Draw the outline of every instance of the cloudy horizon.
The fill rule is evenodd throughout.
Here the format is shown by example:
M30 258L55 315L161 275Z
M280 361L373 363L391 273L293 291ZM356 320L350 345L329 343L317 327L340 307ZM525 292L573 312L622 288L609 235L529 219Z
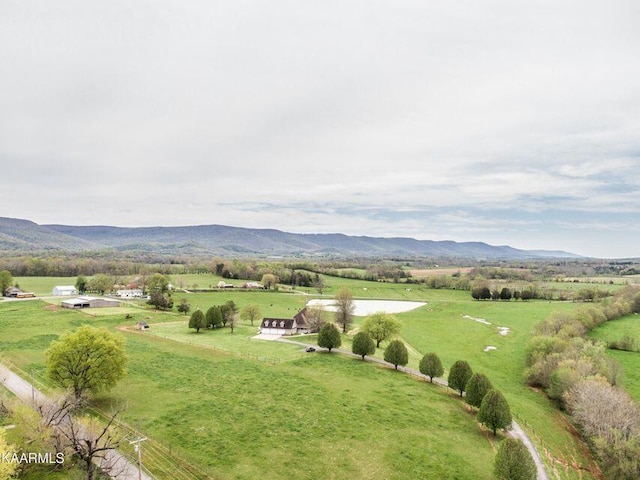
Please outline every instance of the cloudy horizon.
M23 218L42 224L141 226L218 224L304 233L328 233L437 240L478 241L524 249L563 250L582 255L609 258L640 257L640 107L639 4L630 0L511 2L501 0L445 2L347 0L317 4L277 0L271 2L137 1L114 0L109 2L10 0L0 3L0 160L0 216Z

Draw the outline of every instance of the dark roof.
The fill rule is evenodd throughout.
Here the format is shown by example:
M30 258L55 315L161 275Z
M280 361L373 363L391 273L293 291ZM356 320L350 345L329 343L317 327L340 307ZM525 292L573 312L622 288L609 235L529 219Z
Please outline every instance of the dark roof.
M294 319L270 318L263 318L262 323L261 321L261 326L267 328L282 328L289 329L293 328Z
M293 317L296 321L297 325L301 327L304 326L310 326L310 322L308 321L306 316L308 312L307 311L307 307L305 307L301 310Z

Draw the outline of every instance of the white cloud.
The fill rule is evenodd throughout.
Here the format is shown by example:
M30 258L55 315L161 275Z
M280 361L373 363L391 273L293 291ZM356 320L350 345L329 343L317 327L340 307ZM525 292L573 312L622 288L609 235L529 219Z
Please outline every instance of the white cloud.
M552 221L589 212L603 222L607 212L629 215L611 225L636 222L640 187L640 94L636 86L640 70L637 2L623 0L516 3L506 1L434 3L349 0L314 4L280 1L264 3L159 0L151 3L116 0L103 4L78 1L11 0L0 4L0 105L1 202L21 206L20 216L44 222L136 224L216 223L280 228L296 231L340 231L354 233L518 242L511 226L522 220L536 230L526 241L553 239L558 249L574 240ZM600 248L630 255L631 240L623 233ZM264 202L272 209L242 208ZM80 208L69 214L65 207L70 203ZM448 216L456 210L459 222Z

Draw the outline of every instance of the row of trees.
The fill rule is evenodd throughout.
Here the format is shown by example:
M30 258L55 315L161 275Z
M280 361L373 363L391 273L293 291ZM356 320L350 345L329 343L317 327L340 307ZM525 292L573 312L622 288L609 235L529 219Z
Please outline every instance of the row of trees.
M447 381L450 387L459 391L469 405L478 409L477 420L492 430L495 437L498 429L507 429L511 426L512 418L509 405L502 393L498 390L494 389L489 379L483 373L473 373L467 361L456 361L450 369ZM506 438L501 444L495 459L494 468L497 478L505 480L535 480L538 472L531 456L521 440ZM384 360L394 365L396 371L399 365L405 366L408 362L408 350L401 340L396 339L389 342L384 351ZM363 329L352 338L352 353L362 356L363 361L367 355L375 354L376 344L373 337ZM444 369L442 363L437 354L430 352L423 356L419 364L419 370L433 382L433 378L443 375ZM318 346L331 350L341 345L340 331L332 324L325 324L318 337ZM375 314L378 318L383 314Z
M508 403L500 391L494 389L487 377L481 373L473 373L467 361L456 361L450 369L447 381L450 388L457 390L462 398L466 391L465 399L468 404L478 408L478 421L492 429L495 436L498 429L505 429L511 425L512 419ZM373 331L380 332L379 325L386 324L395 327L400 327L396 320L388 314L379 313L366 318L360 331L354 335L352 342L352 353L361 356L363 361L367 355L374 355L377 346L376 342L370 332L373 326ZM407 365L409 360L408 351L404 343L397 338L389 342L384 351L384 360L394 365L395 369ZM318 346L330 350L340 347L342 343L340 332L333 323L328 323L323 326L318 336ZM433 382L433 378L440 376L445 372L439 357L432 352L424 355L419 364L419 370ZM397 333L396 329L385 331Z
M592 287L586 287L574 292L549 288L541 288L532 283L515 288L507 286L493 285L485 279L480 279L473 282L470 289L472 298L476 300L493 300L508 301L512 299L526 301L534 299L555 300L571 300L585 302L596 302L612 295L610 291Z
M246 305L242 310L242 314L238 315L241 311L234 301L230 300L221 305L215 305L209 308L205 313L199 309L195 310L190 317L188 327L195 329L197 334L202 329L214 329L229 326L232 334L240 318L246 319L250 320L252 325L255 320L260 317L260 311L258 306L253 304Z

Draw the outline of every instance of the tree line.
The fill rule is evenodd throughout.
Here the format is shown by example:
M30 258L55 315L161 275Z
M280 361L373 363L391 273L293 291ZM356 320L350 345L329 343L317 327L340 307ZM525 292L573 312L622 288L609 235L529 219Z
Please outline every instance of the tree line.
M640 313L640 287L626 286L613 296L597 304L584 305L573 313L554 313L536 326L526 351L526 381L528 385L543 388L549 397L557 402L559 408L569 413L593 451L607 478L615 480L628 480L640 478L640 464L637 460L640 456L640 409L620 386L620 365L606 354L606 345L602 342L587 338L586 333L605 322L635 313Z

